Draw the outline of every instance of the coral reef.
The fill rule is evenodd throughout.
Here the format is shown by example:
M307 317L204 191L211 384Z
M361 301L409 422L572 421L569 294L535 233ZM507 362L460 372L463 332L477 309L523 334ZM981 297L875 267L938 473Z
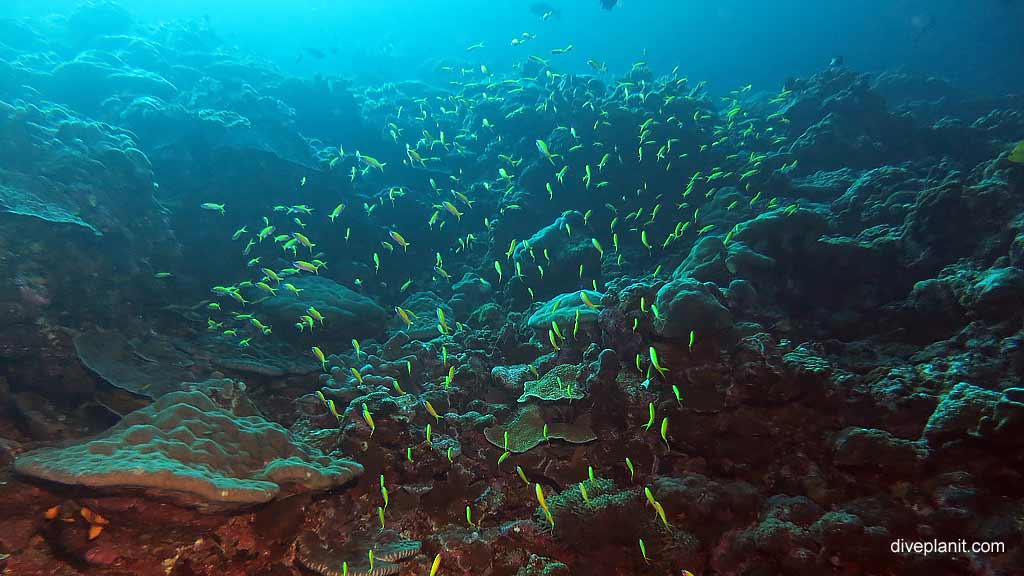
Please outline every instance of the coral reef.
M1019 96L979 97L939 79L894 72L865 74L840 65L787 81L781 89L720 90L638 63L624 73L565 68L553 58L516 56L516 67L492 72L472 52L426 66L423 80L374 84L327 74L300 79L232 47L202 22L141 23L115 1L91 0L63 17L0 21L0 264L7 282L0 286L0 569L16 574L176 576L422 574L566 575L570 574L1009 575L1024 573L1024 481L1024 156L1024 100ZM1006 542L1003 552L923 555L892 552L893 541Z
M328 489L348 482L362 473L362 467L354 462L327 458L309 446L295 440L280 426L255 415L237 415L220 407L201 391L166 393L148 406L130 414L102 435L83 444L62 448L48 448L22 454L14 461L14 471L25 475L70 485L113 490L140 489L150 496L166 499L205 511L220 511L264 503L290 494Z

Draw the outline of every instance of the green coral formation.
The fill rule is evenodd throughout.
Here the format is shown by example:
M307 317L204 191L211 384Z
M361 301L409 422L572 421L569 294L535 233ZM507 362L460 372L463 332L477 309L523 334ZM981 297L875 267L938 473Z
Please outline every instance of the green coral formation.
M548 496L547 501L555 522L555 530L560 540L568 542L585 542L591 545L635 545L634 535L646 532L648 528L654 528L657 521L653 507L642 505L643 497L637 489L619 489L613 480L600 478L566 486L561 492ZM543 525L547 522L539 508L534 520ZM587 499L584 499L580 484L587 490ZM616 526L616 530L607 530L607 526Z
M203 392L192 391L167 393L149 406L131 413L102 435L84 443L63 448L47 448L27 453L17 458L13 467L20 474L63 484L99 489L139 490L175 503L208 511L235 509L263 503L295 493L326 490L346 483L362 473L362 466L352 461L330 458L296 438L282 427L259 416L239 416L222 408Z
M507 450L514 453L524 453L545 441L544 433L545 423L539 407L531 404L524 407L504 425L487 428L483 431L486 438L494 446L504 449L505 432L509 433ZM589 415L585 415L570 423L561 422L547 423L547 438L563 440L570 443L582 444L596 440L596 436L589 423Z
M584 499L578 484L568 486L558 494L551 495L547 500L553 516L557 518L561 515L571 515L581 517L593 516L597 510L608 507L628 505L638 497L635 492L618 490L614 481L603 478L595 478L595 480L586 480L582 482L587 492L589 503Z
M571 400L581 400L585 395L580 389L578 382L581 370L578 365L570 364L562 364L551 369L538 380L531 380L524 383L524 393L519 397L518 402L522 403L534 398L546 401Z

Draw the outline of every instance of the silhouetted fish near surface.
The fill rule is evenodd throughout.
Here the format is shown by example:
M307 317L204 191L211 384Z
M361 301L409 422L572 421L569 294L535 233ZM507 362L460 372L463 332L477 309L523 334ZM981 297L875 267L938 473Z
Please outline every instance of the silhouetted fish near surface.
M602 8L606 10L610 10L617 4L617 0L601 0L601 4Z
M530 5L530 13L540 18L546 20L552 17L559 18L561 15L561 11L550 4L546 2L535 2Z
M308 54L317 60L321 60L325 58L326 54L322 51L318 49L309 47L304 47L300 49L300 50L295 62L297 64L301 62L306 54Z
M314 58L319 60L325 58L326 54L322 51L318 49L309 47L306 47L302 50L307 53Z

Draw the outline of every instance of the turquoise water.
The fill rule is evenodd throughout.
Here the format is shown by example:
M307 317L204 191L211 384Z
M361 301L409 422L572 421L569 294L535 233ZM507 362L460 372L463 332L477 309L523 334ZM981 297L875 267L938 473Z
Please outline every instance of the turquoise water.
M480 575L1010 575L1024 573L1021 482L1024 412L1024 102L1021 78L1023 8L1017 1L711 2L652 0L291 2L11 1L0 7L0 274L0 525L0 572L20 575Z

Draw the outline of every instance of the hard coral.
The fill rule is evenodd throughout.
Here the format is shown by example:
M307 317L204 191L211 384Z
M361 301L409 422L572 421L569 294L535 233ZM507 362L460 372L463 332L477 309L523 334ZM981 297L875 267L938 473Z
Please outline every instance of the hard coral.
M362 466L352 461L330 458L296 438L283 428L259 416L238 416L221 408L203 392L171 392L147 407L133 412L104 434L82 444L61 448L47 448L27 453L16 460L14 466L17 473L59 483L101 489L135 489L204 511L234 509L267 502L275 498L300 492L326 490L346 483L363 472Z

